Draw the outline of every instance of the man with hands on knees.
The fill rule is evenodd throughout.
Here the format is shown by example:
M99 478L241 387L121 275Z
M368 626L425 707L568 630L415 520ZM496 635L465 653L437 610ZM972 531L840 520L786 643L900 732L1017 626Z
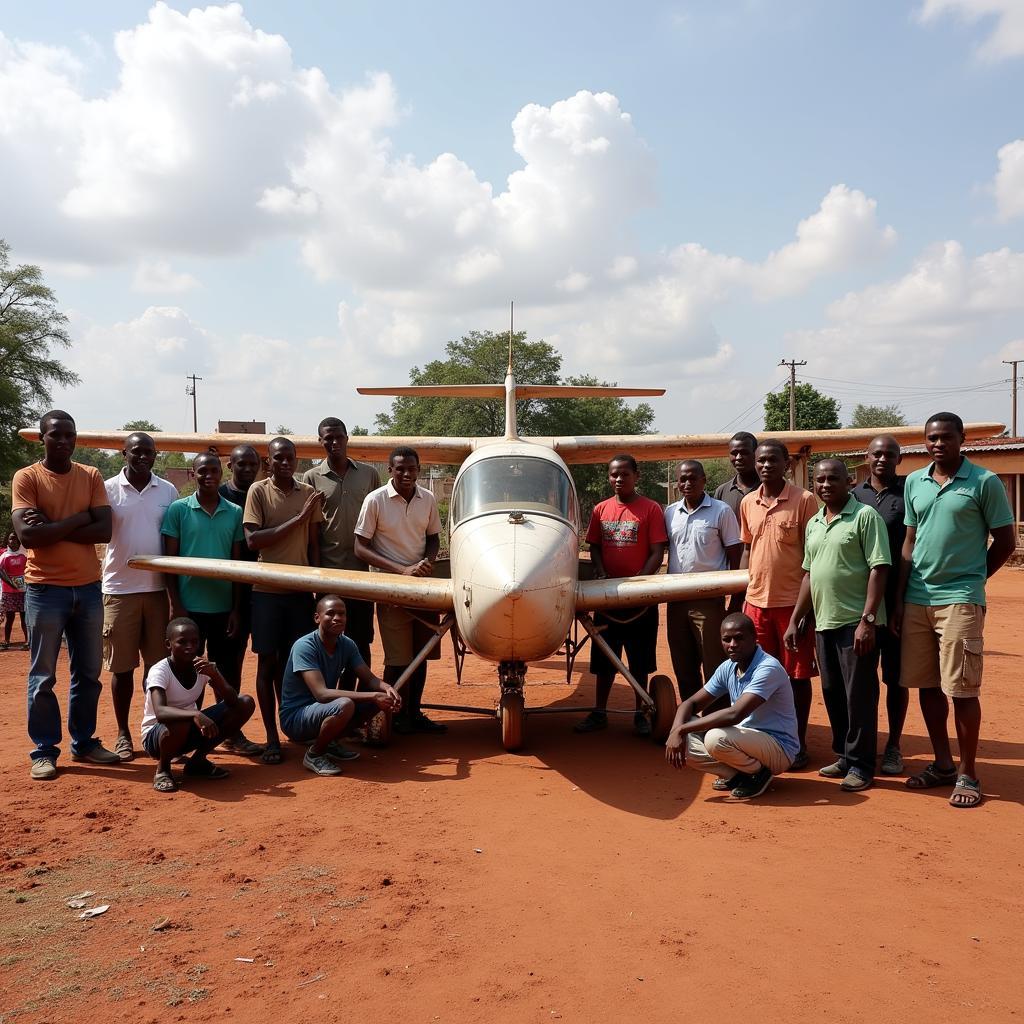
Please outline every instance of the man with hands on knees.
M779 661L767 653L758 645L753 621L743 613L731 613L723 621L721 629L722 645L727 657L704 687L680 705L666 743L666 759L674 768L682 768L688 760L692 768L718 776L712 788L731 791L732 800L750 800L764 793L774 776L789 769L800 748L792 689L788 674ZM699 715L721 696L729 696L731 706L703 715Z
M360 755L340 745L341 736L351 727L368 723L379 714L389 715L401 709L402 698L391 685L377 678L363 661L355 642L344 635L347 619L346 604L338 595L327 594L318 601L314 618L318 629L296 641L289 656L283 681L280 714L282 730L289 739L309 745L302 765L319 776L335 776L342 773L336 762L354 759ZM361 684L359 691L342 690L339 684L349 670Z

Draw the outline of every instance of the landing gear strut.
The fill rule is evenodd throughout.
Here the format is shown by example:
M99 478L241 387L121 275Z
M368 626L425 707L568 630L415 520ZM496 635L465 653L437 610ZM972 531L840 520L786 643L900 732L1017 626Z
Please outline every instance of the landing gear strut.
M522 661L508 661L499 663L499 679L501 690L497 713L501 725L502 743L505 751L516 752L522 745L524 736L525 714L523 687L525 682L526 666Z

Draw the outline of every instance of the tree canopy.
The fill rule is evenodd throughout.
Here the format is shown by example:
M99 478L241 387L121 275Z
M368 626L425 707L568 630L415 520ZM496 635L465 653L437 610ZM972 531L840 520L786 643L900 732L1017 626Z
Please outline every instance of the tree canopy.
M45 284L39 267L31 265L10 266L10 247L0 238L0 476L6 478L32 458L31 449L18 436L19 429L38 420L39 416L52 404L52 388L72 386L80 379L53 355L53 351L70 346L66 315L58 307L55 295Z
M810 383L797 383L795 390L796 418L796 430L820 430L840 428L841 424L839 416L840 405L839 401L820 392ZM789 429L789 388L766 395L764 406L765 429L771 431L784 431Z
M854 407L849 426L856 428L885 427L905 426L908 422L898 404L892 404L881 406L857 403Z

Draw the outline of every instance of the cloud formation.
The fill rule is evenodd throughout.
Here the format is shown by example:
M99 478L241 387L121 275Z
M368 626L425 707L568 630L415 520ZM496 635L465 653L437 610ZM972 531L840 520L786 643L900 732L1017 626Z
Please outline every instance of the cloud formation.
M1024 139L1019 139L1002 146L998 151L998 168L993 184L993 189L1000 218L1005 220L1024 215Z
M1024 5L1018 0L924 0L917 15L926 24L949 14L969 23L994 21L989 34L977 49L978 56L986 60L995 61L1024 55Z

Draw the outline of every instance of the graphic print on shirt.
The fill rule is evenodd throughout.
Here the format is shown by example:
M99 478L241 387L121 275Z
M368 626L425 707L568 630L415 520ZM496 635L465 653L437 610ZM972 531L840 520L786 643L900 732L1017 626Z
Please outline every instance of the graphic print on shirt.
M621 520L611 521L603 520L601 524L602 540L602 546L615 547L628 547L638 544L639 528L639 522L635 520Z

